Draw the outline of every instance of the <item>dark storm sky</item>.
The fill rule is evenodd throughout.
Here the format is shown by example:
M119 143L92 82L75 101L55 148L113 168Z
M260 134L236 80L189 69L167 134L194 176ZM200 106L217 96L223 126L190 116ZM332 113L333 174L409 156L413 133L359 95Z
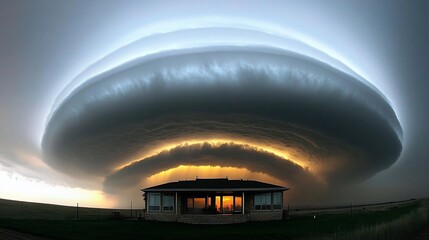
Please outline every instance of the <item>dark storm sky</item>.
M185 95L196 105L185 111L187 102L176 113L185 122L191 120L198 123L194 129L186 129L186 137L195 133L203 138L211 134L229 132L228 136L242 139L246 131L253 131L244 139L260 138L271 144L293 142L301 149L311 149L312 144L286 134L272 134L268 137L254 126L260 127L270 119L271 132L288 129L295 134L319 141L318 150L308 150L312 156L326 156L340 149L331 146L338 144L344 144L354 150L344 151L345 156L350 156L357 152L370 152L370 156L353 159L346 157L353 164L359 162L358 172L345 168L325 171L322 175L328 183L337 186L336 182L351 181L354 185L338 186L337 192L343 202L359 196L363 201L386 200L428 196L429 166L428 128L429 52L429 4L424 1L334 1L322 2L312 1L230 2L154 2L82 1L66 2L44 1L1 1L0 6L0 171L14 172L52 184L60 184L98 190L109 189L109 183L117 179L131 181L137 170L130 167L114 172L110 165L122 163L114 159L124 157L123 152L109 153L101 160L89 160L84 155L104 154L98 149L113 145L134 148L155 146L159 139L150 136L134 145L128 143L136 141L136 136L124 136L123 130L107 131L106 135L95 134L89 119L103 122L106 112L123 108L133 97L119 95L103 100L80 102L105 90L114 89L115 78L97 83L82 85L99 66L111 68L122 61L106 61L116 56L125 58L131 53L117 50L153 33L171 32L177 29L207 28L206 32L199 33L191 31L141 43L140 50L161 49L164 45L169 49L200 47L203 41L206 47L223 40L222 31L209 29L215 27L227 27L230 34L236 29L236 34L225 35L225 41L233 41L235 46L246 37L240 29L251 26L271 32L279 32L297 40L296 46L289 45L289 50L300 47L300 41L329 56L315 57L313 50L304 52L307 57L314 57L319 61L308 60L304 63L296 63L296 68L310 69L309 73L319 73L319 62L337 60L354 71L376 88L374 92L365 84L353 93L354 85L340 85L338 92L345 93L346 108L325 97L334 91L333 84L320 81L322 93L306 93L293 100L320 97L324 110L333 112L332 123L341 126L345 124L344 111L349 106L358 106L359 112L347 109L366 123L360 127L382 126L390 129L373 131L373 135L389 141L377 141L375 137L365 144L358 141L368 136L351 131L345 138L322 123L304 121L308 117L302 116L296 119L308 130L302 131L282 125L287 118L269 111L257 112L231 106L226 111L238 115L227 119L220 118L214 126L224 131L208 130L207 118L199 116L186 117L197 112L209 117L220 112L213 108L202 112L198 96ZM277 177L280 163L285 170L300 173L285 179L294 182L313 181L305 170L288 162L276 163L276 156L243 148L238 145L224 146L206 149L200 147L178 150L187 159L200 159L201 163L212 162L222 157L221 165L257 167L258 161L247 163L232 160L248 156L271 159L262 171ZM145 171L153 168L153 173L169 166L168 155L152 156L153 164L146 160L135 164ZM400 132L397 127L389 125L398 119L402 134L402 154L397 158L398 147L384 148L391 139L386 131ZM213 79L221 79L208 95L205 104L223 104L216 96L216 89L224 89L221 75L212 74ZM222 66L232 65L231 71L243 71L235 62L226 64L228 57L207 55L207 62L213 61ZM55 111L67 114L76 110L80 126L67 124L67 117L55 116ZM243 115L252 117L242 129L225 125L226 121L244 122ZM164 114L151 113L156 122L153 128L167 126L157 122L168 123ZM250 77L262 72L246 55L241 62L250 61ZM394 114L384 112L380 121L369 109L390 108ZM177 62L183 65L182 72L193 64L191 57L187 61L170 59L170 64ZM131 122L144 124L133 128L146 130L150 122L140 123L141 116L135 116ZM271 104L287 100L274 97L257 104ZM248 89L249 96L265 96L270 89L251 95L251 89L262 89L254 86ZM267 81L274 81L277 71L265 71ZM80 143L100 142L99 146L82 149ZM296 60L274 60L264 56L272 65L285 61L295 64ZM370 101L368 97L378 93L384 96L384 100ZM155 96L171 91L158 88L149 92ZM273 43L278 40L258 35L256 39ZM164 134L179 134L174 128L166 128ZM343 78L342 72L333 71L331 78ZM164 81L175 89L174 80L164 77ZM256 103L243 97L239 100L251 105ZM316 112L314 107L306 107L307 112ZM49 136L54 140L56 145L49 144ZM84 168L78 161L88 161ZM115 123L105 121L106 128ZM137 69L135 75L147 71ZM241 88L247 84L241 82L237 86ZM0 197L7 194L0 189ZM81 113L76 106L83 106ZM200 71L200 77L207 73ZM317 129L318 134L309 131Z

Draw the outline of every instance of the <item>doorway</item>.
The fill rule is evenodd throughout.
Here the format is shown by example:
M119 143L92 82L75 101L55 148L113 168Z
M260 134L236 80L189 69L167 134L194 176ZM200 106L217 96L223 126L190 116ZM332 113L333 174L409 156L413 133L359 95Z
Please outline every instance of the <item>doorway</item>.
M241 196L227 195L216 195L215 200L215 208L217 213L224 214L241 213L242 211L242 198Z

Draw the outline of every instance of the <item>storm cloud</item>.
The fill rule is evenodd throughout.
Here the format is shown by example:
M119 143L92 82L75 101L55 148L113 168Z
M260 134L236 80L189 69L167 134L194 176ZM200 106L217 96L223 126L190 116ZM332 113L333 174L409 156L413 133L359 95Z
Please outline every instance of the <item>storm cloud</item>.
M307 170L296 164L290 161L271 153L259 150L246 145L242 145L231 143L216 144L204 143L202 144L186 144L144 159L133 163L119 170L112 175L107 177L105 183L105 191L114 193L122 190L126 186L129 188L138 188L141 181L142 176L150 176L165 170L176 168L182 165L233 167L240 168L244 166L250 171L264 173L272 176L278 179L302 185L309 185L318 182Z
M168 51L145 56L118 66L87 81L75 89L55 110L48 121L42 144L46 162L54 168L71 175L85 177L106 177L105 189L119 189L140 178L146 178L158 172L182 165L208 164L216 166L241 167L254 171L261 171L277 178L290 181L296 174L306 181L315 180L333 185L362 181L393 164L400 155L402 147L402 129L389 102L372 84L313 58L282 49L256 46L214 46ZM281 152L282 157L269 152ZM246 151L242 146L249 146Z

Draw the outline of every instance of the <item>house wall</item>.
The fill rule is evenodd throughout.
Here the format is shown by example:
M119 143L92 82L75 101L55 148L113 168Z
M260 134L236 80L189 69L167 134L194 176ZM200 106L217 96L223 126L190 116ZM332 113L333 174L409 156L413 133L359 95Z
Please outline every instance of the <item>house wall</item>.
M236 214L223 215L221 214L212 214L214 215L208 214L183 214L179 216L178 217L178 222L188 223L193 224L226 224L243 223L249 221L248 219L248 215Z
M178 216L180 216L175 214L176 213L171 213L163 212L159 211L161 212L147 212L145 215L145 220L163 221L170 222L175 222L178 220Z
M245 193L245 214L248 214L248 220L251 221L265 221L278 220L282 220L283 218L283 209L258 210L255 210L254 205L254 203L255 193Z
M177 221L176 209L173 209L173 211L164 211L162 206L163 202L163 193L161 193L161 200L160 198L161 204L160 209L159 211L149 210L145 213L145 219L147 220L164 221L168 221L172 222L173 221ZM178 211L177 213L180 214L181 207L180 202L180 195L177 200L178 204L176 203L176 199L174 199L175 203L175 207L179 206ZM146 201L146 209L150 209L148 207L148 201Z
M283 211L281 210L275 210L271 211L255 211L250 213L249 216L249 220L252 221L267 221L278 220L282 220L283 218Z
M183 213L183 209L182 196L179 192L177 195L177 201L176 205L177 209L177 214L179 215Z
M245 192L244 202L245 214L219 215L188 214L183 214L183 198L181 194L178 194L177 201L175 205L177 208L177 216L176 213L176 208L172 211L162 211L162 206L160 211L148 211L145 215L145 219L149 220L164 221L169 221L174 222L174 221L191 223L210 224L208 223L217 224L221 224L236 223L250 221L261 221L282 220L283 216L283 209L255 210L254 203L255 193L249 192Z
M245 210L245 214L249 214L250 212L254 211L254 205L253 207L254 201L254 193L245 193L244 202Z

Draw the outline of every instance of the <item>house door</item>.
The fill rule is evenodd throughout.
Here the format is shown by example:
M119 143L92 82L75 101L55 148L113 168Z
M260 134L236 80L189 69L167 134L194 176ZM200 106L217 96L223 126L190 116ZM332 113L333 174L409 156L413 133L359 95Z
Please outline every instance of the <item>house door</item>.
M231 213L233 213L234 206L233 201L233 196L222 196L222 213L226 214Z
M242 197L240 196L226 195L215 196L215 204L216 212L218 213L225 214L229 214L235 212L241 212L242 210Z

